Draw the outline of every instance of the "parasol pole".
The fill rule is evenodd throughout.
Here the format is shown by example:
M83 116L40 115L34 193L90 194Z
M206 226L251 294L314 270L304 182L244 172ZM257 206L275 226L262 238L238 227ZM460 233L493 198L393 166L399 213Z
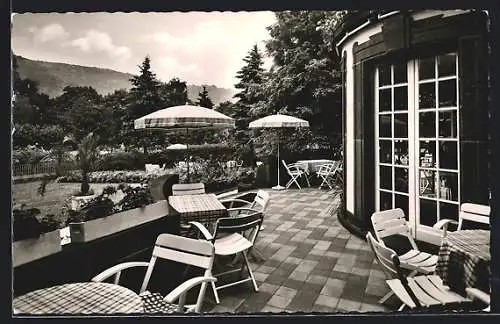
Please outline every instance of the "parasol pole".
M284 189L284 187L280 185L280 171L279 173L280 165L280 154L279 156L280 150L279 146L280 144L280 132L278 128L277 133L277 173L277 185L274 187L271 188L275 190L280 190Z
M187 183L189 183L190 177L189 160L189 128L186 128L186 132L187 136L186 141L186 155L187 173Z

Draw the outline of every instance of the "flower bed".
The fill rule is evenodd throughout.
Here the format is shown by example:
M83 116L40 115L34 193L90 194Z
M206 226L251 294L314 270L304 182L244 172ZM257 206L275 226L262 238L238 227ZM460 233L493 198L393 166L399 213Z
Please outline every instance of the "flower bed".
M142 170L126 171L97 171L89 173L89 183L143 183L149 180L154 179L172 172L172 170L157 169L151 172L147 172ZM67 174L56 179L56 182L81 182L82 178L81 173L77 171L72 171Z

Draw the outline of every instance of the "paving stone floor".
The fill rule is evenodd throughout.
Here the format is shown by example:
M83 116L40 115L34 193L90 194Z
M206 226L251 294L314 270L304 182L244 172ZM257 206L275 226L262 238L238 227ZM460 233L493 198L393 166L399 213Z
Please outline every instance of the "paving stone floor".
M259 285L259 291L255 293L250 282L218 291L221 303L215 306L212 291L208 288L204 311L212 313L300 312L385 312L394 310L398 307L397 300L389 300L389 306L379 304L378 300L389 291L384 279L384 274L374 259L367 243L349 232L339 223L336 212L340 202L339 190L321 190L312 188L280 190L269 190L271 198L265 213L264 228L259 235L256 246L263 253L264 261L252 261L252 268Z

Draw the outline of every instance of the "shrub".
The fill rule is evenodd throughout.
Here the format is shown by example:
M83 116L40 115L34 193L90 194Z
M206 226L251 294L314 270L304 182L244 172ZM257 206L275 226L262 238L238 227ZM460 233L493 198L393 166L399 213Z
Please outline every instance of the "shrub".
M84 222L90 220L101 218L108 216L112 214L116 211L113 201L108 196L116 192L116 188L109 186L104 188L102 193L85 203L83 205L80 210L76 211L69 210L68 223L77 222Z
M97 171L89 173L89 183L142 183L152 179L154 179L169 173L173 171L171 170L158 169L151 172L141 171L143 170L129 171ZM80 172L76 171L72 171L67 174L56 179L56 182L80 182L82 178Z
M59 228L59 224L53 215L48 215L42 218L40 210L37 208L27 208L24 204L18 208L13 208L13 241L17 241L32 238L38 238L41 234L53 231Z
M123 211L141 207L145 206L154 202L153 197L150 191L147 187L136 187L134 188L128 185L120 184L118 188L126 195L115 205L116 210Z
M132 151L128 152L115 152L106 154L102 156L97 166L98 171L119 170L144 170L145 166L145 161L144 154L140 152L136 151Z

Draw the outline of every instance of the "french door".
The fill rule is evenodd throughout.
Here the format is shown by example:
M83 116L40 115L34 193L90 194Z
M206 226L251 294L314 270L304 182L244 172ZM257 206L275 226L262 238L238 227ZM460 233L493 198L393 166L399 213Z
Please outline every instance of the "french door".
M432 230L432 225L442 218L457 219L460 200L460 164L458 130L459 125L458 102L458 58L455 52L421 59L377 65L375 72L375 180L376 210L384 210L398 207L403 209L417 238L427 241L436 241L436 232Z

